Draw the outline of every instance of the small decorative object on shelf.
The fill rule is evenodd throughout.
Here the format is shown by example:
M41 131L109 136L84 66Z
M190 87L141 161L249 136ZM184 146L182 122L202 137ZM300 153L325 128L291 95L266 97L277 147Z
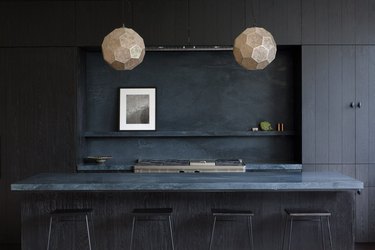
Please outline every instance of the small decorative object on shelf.
M87 156L86 159L86 161L90 161L101 164L105 163L106 161L112 158L112 156Z
M284 124L282 123L277 123L277 131L281 132L284 131Z
M259 125L261 130L264 131L272 131L273 129L270 122L267 121L263 121L259 123L261 124Z
M254 132L259 131L258 127L254 127L254 128L249 129Z

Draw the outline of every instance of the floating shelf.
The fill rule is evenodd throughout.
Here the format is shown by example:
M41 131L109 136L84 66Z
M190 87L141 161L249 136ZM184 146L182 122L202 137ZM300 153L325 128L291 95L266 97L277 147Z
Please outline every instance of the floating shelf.
M118 132L85 132L82 137L89 138L113 138L136 137L259 137L282 136L293 136L296 134L295 131L285 131L281 132L275 131L259 131L255 132L251 131L229 131L213 132L191 131L133 131L125 132L122 131Z

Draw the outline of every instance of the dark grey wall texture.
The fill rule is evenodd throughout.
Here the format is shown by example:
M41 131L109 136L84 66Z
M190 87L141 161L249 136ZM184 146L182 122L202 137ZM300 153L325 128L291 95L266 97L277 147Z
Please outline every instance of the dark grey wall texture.
M85 132L113 132L119 130L119 87L156 87L156 102L157 112L156 123L158 132L164 132L165 136L161 138L140 138L98 137L92 136L84 138L81 160L88 155L111 155L115 157L107 164L124 164L130 167L138 159L226 159L240 158L247 162L287 162L291 163L300 162L300 137L298 133L300 125L300 51L297 47L279 48L277 59L265 70L254 72L244 70L235 62L232 51L198 52L149 52L141 65L132 71L114 71L103 61L101 52L86 52L86 90L80 98L84 98L83 117L83 130L81 134L85 137ZM286 129L295 133L288 136L273 136L251 137L251 131L248 136L230 136L234 132L246 132L252 127L257 127L262 120L268 120L274 125L278 122L283 122ZM225 137L212 136L186 137L173 137L176 131L197 132L217 134L226 133Z
M18 244L20 240L19 197L9 191L10 183L41 171L60 172L74 172L76 160L80 154L76 148L78 133L76 126L76 107L82 105L76 101L81 89L76 86L84 76L79 47L98 47L106 34L123 23L139 32L148 46L161 45L231 45L234 37L246 27L253 25L251 10L253 6L258 25L264 27L273 33L278 45L302 45L302 160L310 170L334 169L364 180L366 185L364 192L357 197L357 241L375 241L375 216L374 181L375 177L374 146L374 86L373 78L375 33L373 27L375 20L375 0L258 0L250 1L224 0L220 1L208 0L131 0L124 5L125 18L122 18L122 1L1 1L0 6L0 92L1 164L0 191L0 243ZM362 103L361 108L350 109L349 102Z

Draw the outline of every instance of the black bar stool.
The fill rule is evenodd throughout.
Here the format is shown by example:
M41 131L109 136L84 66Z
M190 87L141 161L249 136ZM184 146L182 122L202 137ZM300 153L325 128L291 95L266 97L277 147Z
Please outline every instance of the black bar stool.
M50 248L50 245L52 229L53 223L56 218L57 220L56 222L64 221L68 221L67 219L63 220L63 218L76 217L84 217L85 219L86 229L88 240L88 246L89 250L92 250L90 230L89 221L89 215L92 223L92 214L93 210L91 209L56 209L50 213L49 231L48 234L47 250L51 249ZM71 221L75 221L77 220L73 220Z
M322 238L322 248L325 250L325 240L323 226L323 218L326 218L330 247L331 250L333 250L333 246L331 232L330 219L331 213L325 210L303 209L285 209L287 216L285 223L282 247L283 250L284 248L284 244L286 236L286 231L288 223L288 219L290 221L289 234L288 246L288 250L292 249L291 248L292 238L293 222L296 221L316 221L320 223L321 232Z
M213 222L211 235L209 247L209 250L211 250L213 242L215 229L217 218L221 219L227 217L246 217L247 219L248 234L249 238L249 243L251 247L252 250L254 250L253 232L252 225L252 218L254 215L253 211L247 210L243 210L223 209L211 209L211 210L213 217Z
M130 246L130 250L132 250L133 244L133 240L135 228L135 226L137 218L152 217L166 217L168 220L169 227L170 233L171 246L172 250L176 249L174 247L173 234L171 216L174 210L171 208L147 208L141 209L137 208L139 209L134 209L132 213L133 217L132 226L131 237Z

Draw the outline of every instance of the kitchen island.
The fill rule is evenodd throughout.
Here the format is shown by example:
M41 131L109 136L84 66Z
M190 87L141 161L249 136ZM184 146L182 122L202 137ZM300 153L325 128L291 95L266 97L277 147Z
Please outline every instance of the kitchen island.
M22 218L22 249L42 249L46 247L48 227L48 213L57 208L94 208L95 237L96 249L127 249L130 242L131 218L130 213L133 208L154 207L171 207L175 210L173 217L176 249L187 249L202 250L208 248L212 219L210 212L211 208L252 209L254 213L254 226L255 248L263 250L280 249L285 217L284 208L317 208L326 209L332 212L332 221L333 240L335 249L345 250L354 249L354 193L363 189L363 183L350 177L334 172L312 172L294 173L272 172L246 172L248 173L150 174L118 173L108 173L40 174L13 184L11 189L23 193ZM217 223L217 231L214 249L248 249L246 222L226 221ZM134 249L168 249L169 244L168 237L164 237L167 229L166 224L162 222L146 223L138 222ZM295 224L293 249L316 249L321 234L317 222L303 222ZM84 249L85 245L84 230L78 226L72 231L68 224L64 224L55 235L54 245L62 249Z

